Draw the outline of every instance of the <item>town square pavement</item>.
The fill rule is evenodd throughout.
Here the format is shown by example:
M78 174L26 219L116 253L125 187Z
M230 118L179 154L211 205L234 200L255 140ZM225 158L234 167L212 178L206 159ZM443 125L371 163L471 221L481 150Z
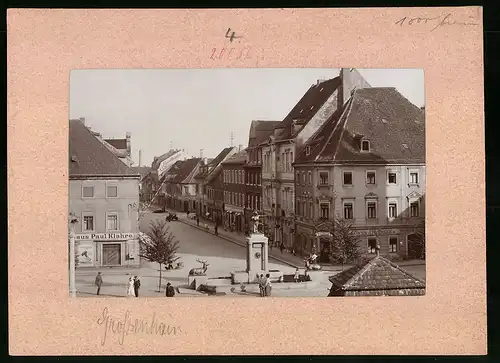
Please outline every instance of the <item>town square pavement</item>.
M125 297L129 276L139 276L141 283L140 296L147 297L165 297L165 283L169 282L178 289L176 297L208 296L187 288L188 271L192 268L201 266L195 259L207 260L208 264L207 274L210 278L223 277L229 277L231 272L245 270L246 266L246 250L244 244L244 235L238 240L238 235L220 231L219 236L213 235L213 228L207 231L202 228L197 228L194 221L187 220L186 216L178 213L180 220L169 222L170 230L179 242L178 256L185 267L175 270L162 270L161 292L158 292L159 286L159 265L142 260L140 268L77 268L76 277L77 297L96 297L95 276L99 270L103 276L102 297ZM305 283L274 283L272 296L327 296L329 287L328 277L340 271L340 267L334 267L320 273L313 281ZM281 259L279 255L274 258L270 256L269 269L278 269L286 274L293 274L301 259L289 254ZM221 287L216 290L228 296L259 296L258 286L248 284L243 291L239 285ZM141 232L147 232L152 220L165 218L165 214L146 211L140 221L140 228ZM425 266L417 265L414 270L425 273ZM272 251L273 256L281 253L278 251ZM302 275L304 270L300 268Z

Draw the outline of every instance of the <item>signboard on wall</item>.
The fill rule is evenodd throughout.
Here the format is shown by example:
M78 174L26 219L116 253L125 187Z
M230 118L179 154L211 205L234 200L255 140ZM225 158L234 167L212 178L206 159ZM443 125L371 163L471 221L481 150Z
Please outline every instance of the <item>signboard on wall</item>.
M101 233L79 234L75 234L75 241L91 240L96 241L109 241L126 240L138 238L136 233L125 233L117 232L115 233Z
M397 235L401 232L400 231L399 229L382 229L378 230L376 229L373 229L369 230L359 230L352 232L357 236L380 236L385 235L383 236L392 235Z

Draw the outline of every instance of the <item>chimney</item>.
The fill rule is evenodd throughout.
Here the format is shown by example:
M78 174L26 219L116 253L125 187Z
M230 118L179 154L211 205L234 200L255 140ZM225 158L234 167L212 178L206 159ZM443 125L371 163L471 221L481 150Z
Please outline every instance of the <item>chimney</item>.
M203 150L205 149L200 149L200 158L203 159Z
M79 119L85 126L85 117L80 117Z
M142 161L142 150L139 150L139 167L143 165L141 163Z
M131 134L132 133L128 132L126 134L126 140L127 156L131 157Z

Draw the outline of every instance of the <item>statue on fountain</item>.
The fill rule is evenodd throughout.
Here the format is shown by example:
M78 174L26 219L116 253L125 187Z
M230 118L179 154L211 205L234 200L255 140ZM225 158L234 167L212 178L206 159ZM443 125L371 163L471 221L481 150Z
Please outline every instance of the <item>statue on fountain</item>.
M262 224L260 220L260 215L257 213L259 212L254 211L252 218L251 216L252 224L252 232L253 234L257 234L261 233L260 231L260 227Z

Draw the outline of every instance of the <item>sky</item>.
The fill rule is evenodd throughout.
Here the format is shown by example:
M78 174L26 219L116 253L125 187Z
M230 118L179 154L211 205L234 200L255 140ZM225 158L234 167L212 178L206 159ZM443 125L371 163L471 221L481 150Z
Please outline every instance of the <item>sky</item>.
M172 148L183 149L192 156L198 157L202 148L204 157L214 157L226 146L247 146L251 120L283 120L312 84L319 79L329 79L338 76L340 69L300 68L251 68L239 69L223 68L218 69L92 70L73 70L70 76L70 119L85 117L86 124L105 138L125 138L126 131L131 133L132 155L135 165L139 165L139 150L142 150L141 166L150 166L154 156L159 156ZM419 107L424 105L424 74L422 69L357 69L372 87L396 87L400 93Z

